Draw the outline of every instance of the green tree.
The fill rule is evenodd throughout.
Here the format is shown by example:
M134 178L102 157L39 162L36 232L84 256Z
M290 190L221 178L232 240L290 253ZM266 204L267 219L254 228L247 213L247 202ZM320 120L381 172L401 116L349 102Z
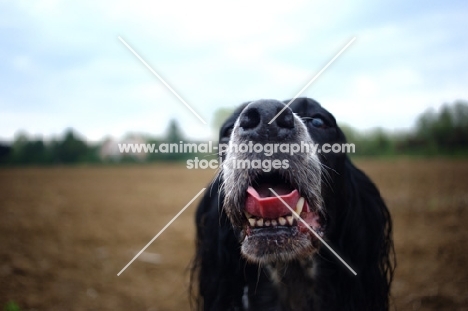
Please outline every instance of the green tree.
M178 120L172 119L169 123L168 129L167 129L165 141L169 143L178 143L184 139L184 136L181 130L177 121Z
M458 101L452 104L444 104L437 113L432 109L425 111L418 119L416 123L416 130L411 140L417 144L425 146L426 150L430 152L437 152L452 153L461 150L466 150L468 145L468 103L463 101Z
M64 139L56 144L54 149L56 158L60 163L76 163L82 161L87 157L88 151L88 147L86 143L82 140L78 138L72 129L69 129L65 132Z
M177 121L177 120L172 119L169 123L167 131L162 143L169 144L176 144L179 146L180 141L184 141L184 136ZM158 158L165 161L182 161L188 157L188 155L184 154L182 150L178 150L178 152L162 153L158 153Z

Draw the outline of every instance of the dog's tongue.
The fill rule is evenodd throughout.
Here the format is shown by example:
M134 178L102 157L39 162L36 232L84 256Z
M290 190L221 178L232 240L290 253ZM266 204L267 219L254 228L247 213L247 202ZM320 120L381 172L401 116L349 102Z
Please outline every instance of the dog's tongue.
M268 197L261 197L259 193L250 185L247 190L247 197L245 206L245 210L252 215L263 218L271 219L275 219L281 216L290 215L291 212L278 197L274 196ZM281 192L273 188L279 195L290 207L294 209L300 197L298 191L294 190L289 193L285 194L281 194Z

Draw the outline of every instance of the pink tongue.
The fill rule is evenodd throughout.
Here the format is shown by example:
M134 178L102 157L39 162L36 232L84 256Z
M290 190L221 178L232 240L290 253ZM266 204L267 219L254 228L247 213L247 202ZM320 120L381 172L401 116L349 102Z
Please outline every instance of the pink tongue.
M248 186L247 193L248 193L245 206L245 210L252 215L262 218L275 219L281 216L290 215L291 212L278 197L274 196L270 197L260 197L259 193L252 187ZM294 190L288 194L280 195L281 199L285 201L290 207L294 209L300 197L297 190Z

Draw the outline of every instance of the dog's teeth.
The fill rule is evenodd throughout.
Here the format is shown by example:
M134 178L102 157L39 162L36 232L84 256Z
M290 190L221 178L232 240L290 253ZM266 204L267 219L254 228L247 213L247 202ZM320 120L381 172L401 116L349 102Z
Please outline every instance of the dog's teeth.
M293 216L287 216L286 219L288 223L288 224L292 226L293 224Z
M278 220L279 224L282 226L286 225L287 222L285 218L283 217L279 217Z
M299 216L300 215L303 209L304 204L305 200L303 197L300 197L300 198L297 203L296 208L296 212Z
M248 220L251 227L254 227L256 222L257 221L253 218L249 218Z
M265 224L264 222L265 226L270 226L271 223L270 220L265 220Z
M264 221L261 217L260 219L258 219L256 224L258 225L256 226L262 227L264 225Z
M271 225L273 226L277 226L277 221L275 220L271 220Z
M244 213L248 220L249 219L253 216L251 214L246 211L244 211Z

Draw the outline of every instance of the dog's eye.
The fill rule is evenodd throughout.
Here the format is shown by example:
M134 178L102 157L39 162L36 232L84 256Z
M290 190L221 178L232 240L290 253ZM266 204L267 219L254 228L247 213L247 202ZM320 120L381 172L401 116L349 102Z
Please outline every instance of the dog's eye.
M310 119L312 120L310 121L313 126L319 128L325 128L326 126L325 122L324 121L324 120L319 117L315 117Z

